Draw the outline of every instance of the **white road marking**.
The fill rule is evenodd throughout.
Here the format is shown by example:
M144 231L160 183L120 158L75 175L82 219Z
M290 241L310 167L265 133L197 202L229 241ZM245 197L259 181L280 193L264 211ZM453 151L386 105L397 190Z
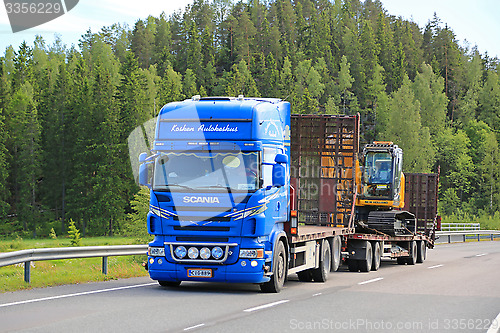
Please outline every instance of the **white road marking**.
M445 266L443 264L439 264L437 265L428 267L428 269L432 269L441 267Z
M184 331L186 331L198 328L206 325L203 323L193 326L185 328L184 327Z
M155 283L147 283L145 284L134 285L128 286L120 287L105 289L90 291L78 293L69 294L56 296L41 298L28 300L15 302L10 303L0 304L0 308L5 307L24 304L39 302L59 299L87 295L101 293L128 289L148 286L157 284Z
M476 255L476 257L479 257L487 255L489 253L484 253Z
M359 282L358 285L362 285L378 281L383 280L383 278L382 277L378 277L380 278L377 278L370 280L362 282Z
M500 312L495 319L492 322L487 332L485 333L496 333L500 332Z
M313 297L318 296L323 294L321 293L317 293L312 295Z
M259 306L251 308L244 310L244 312L251 312L267 308L271 307L288 302L290 301L288 300L283 300L272 303L266 304Z

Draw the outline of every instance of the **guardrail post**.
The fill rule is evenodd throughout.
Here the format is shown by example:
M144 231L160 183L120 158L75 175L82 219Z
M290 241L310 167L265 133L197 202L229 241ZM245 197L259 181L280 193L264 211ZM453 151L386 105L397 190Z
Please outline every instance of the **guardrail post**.
M24 264L24 280L26 283L30 283L30 275L31 261L25 261Z
M448 235L448 243L451 243L451 235Z
M463 238L463 242L466 242L466 236L464 233Z
M478 233L477 237L478 235L478 243L480 240L480 234Z
M102 257L102 273L105 275L107 275L108 271L108 257L106 256L104 257Z
M493 234L490 234L490 240L493 241L494 239Z

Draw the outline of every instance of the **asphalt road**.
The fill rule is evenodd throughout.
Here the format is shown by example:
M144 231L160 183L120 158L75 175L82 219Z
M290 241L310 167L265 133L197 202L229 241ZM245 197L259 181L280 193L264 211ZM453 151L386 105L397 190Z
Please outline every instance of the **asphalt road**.
M257 285L201 283L184 283L177 289L164 288L147 278L139 278L88 284L63 286L0 294L0 332L20 331L25 332L263 332L310 332L315 331L360 332L496 332L495 319L500 321L500 242L488 242L440 245L429 251L426 262L412 266L400 266L391 261L384 261L379 271L367 273L351 273L344 268L339 272L332 273L326 283L301 283L291 274L281 294L262 294Z

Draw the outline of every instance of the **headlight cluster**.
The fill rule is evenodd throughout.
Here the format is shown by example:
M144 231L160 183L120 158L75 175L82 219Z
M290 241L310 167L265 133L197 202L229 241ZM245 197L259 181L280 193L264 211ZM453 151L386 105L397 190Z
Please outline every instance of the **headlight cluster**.
M149 247L148 250L148 255L151 256L156 256L154 257L160 256L164 257L165 255L165 248L161 247Z
M176 247L174 251L176 258L181 259L187 258L193 260L200 258L204 260L213 259L218 260L222 258L224 254L222 247L216 246L211 248L207 247L203 247L199 248L193 246L186 249L186 247L181 245Z
M240 249L239 256L241 258L246 258L250 259L263 258L264 256L264 250L262 249Z

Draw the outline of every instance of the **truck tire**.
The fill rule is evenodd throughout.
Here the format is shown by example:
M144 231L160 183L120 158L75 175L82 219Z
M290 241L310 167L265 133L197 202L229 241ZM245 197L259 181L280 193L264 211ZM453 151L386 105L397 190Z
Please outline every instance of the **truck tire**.
M158 282L161 286L166 287L176 287L180 286L181 282L182 281L168 281L158 280Z
M299 281L304 282L311 282L313 279L312 269L308 269L303 271L297 272L297 274Z
M411 243L410 241L410 256L406 258L406 261L408 265L415 265L415 264L417 260L417 243L416 241L412 241Z
M376 241L372 243L373 253L373 258L371 270L373 271L377 271L379 269L381 261L381 243L377 241Z
M371 244L368 240L366 243L366 258L362 260L359 260L359 268L361 272L368 272L371 270L373 258L373 253Z
M315 282L326 282L328 278L328 274L330 273L331 255L330 243L326 240L323 240L321 247L321 254L319 263L319 267L312 270L312 275Z
M336 236L332 238L331 254L332 260L330 270L332 272L334 272L338 270L340 266L341 260L341 240L340 236Z
M273 274L271 277L270 281L260 284L261 291L268 293L279 293L283 287L287 274L288 270L287 257L284 245L282 241L278 241L278 244L274 252L272 268Z
M350 272L358 272L359 270L358 260L352 259L348 259L347 262L348 268Z
M418 263L423 263L426 258L426 242L423 240L418 242L417 260L415 261Z

